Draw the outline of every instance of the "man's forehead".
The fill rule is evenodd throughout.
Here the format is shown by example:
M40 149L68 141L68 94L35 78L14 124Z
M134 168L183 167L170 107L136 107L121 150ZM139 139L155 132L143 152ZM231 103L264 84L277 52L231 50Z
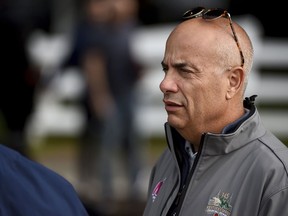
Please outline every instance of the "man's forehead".
M181 22L176 26L174 30L176 31L183 30L190 30L196 28L194 29L200 28L204 28L205 26L205 20L200 17L196 18L187 20L185 20Z
M178 46L176 47L183 46L182 48L185 48L198 47L207 43L212 42L218 37L216 32L214 31L210 28L206 26L201 24L201 22L194 22L190 23L190 19L180 24L172 31L167 40L167 45ZM198 17L194 20L199 19Z
M201 37L209 33L209 31L205 31L204 27L197 21L188 20L181 23L173 29L173 30L170 34L167 40L167 43L172 43L174 42L183 44L186 43L188 44L191 38L192 41L194 38Z
M192 19L186 20L178 24L170 34L171 36L176 34L185 35L187 36L193 34L201 33L206 35L213 34L220 34L225 32L230 29L229 27L229 23L226 18L219 18L216 20L206 20L200 17L196 18Z
M183 63L190 66L194 65L198 65L197 68L201 65L206 65L214 62L218 58L215 58L219 50L219 41L221 36L213 31L211 28L205 27L201 27L201 22L196 22L195 25L190 23L182 23L176 27L167 41L164 57L164 63L173 65L177 64L183 66Z

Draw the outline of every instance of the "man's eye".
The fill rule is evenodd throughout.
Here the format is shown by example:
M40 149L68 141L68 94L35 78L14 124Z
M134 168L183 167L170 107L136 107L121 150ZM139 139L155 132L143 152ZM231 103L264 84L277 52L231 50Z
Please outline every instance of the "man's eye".
M181 68L180 71L182 73L191 73L191 71L187 69L183 68Z

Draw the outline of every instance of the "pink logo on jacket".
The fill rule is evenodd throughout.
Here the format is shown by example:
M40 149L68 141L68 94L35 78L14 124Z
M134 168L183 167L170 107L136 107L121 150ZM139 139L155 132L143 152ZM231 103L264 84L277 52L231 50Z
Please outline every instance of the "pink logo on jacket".
M158 182L154 188L152 194L152 202L154 202L159 193L160 190L166 179L165 177L165 179Z

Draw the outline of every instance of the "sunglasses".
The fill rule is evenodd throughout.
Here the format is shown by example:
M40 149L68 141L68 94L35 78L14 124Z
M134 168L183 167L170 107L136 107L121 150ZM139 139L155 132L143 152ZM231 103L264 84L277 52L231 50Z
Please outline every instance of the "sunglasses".
M234 28L233 25L231 17L227 10L226 10L219 8L207 9L203 7L196 7L185 12L182 17L185 20L201 17L204 19L211 20L217 19L221 17L224 17L228 19L230 24L231 29L233 34L233 37L239 50L241 59L241 67L245 66L244 65L244 56L242 50L240 46L239 41Z

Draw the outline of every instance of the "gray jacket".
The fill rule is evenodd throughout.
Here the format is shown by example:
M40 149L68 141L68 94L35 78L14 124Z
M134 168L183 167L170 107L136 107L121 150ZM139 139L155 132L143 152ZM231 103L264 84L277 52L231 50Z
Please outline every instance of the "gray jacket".
M152 170L149 184L148 195L144 216L158 216L167 214L173 203L177 202L175 208L176 215L189 216L231 216L288 216L288 148L266 129L261 122L258 112L254 105L250 103L247 108L250 109L249 116L238 125L231 133L225 134L215 134L209 133L203 134L201 145L187 179L183 183L180 190L181 175L180 168L184 164L183 154L179 153L179 145L183 144L185 141L175 130L166 123L165 126L168 147L159 159Z

